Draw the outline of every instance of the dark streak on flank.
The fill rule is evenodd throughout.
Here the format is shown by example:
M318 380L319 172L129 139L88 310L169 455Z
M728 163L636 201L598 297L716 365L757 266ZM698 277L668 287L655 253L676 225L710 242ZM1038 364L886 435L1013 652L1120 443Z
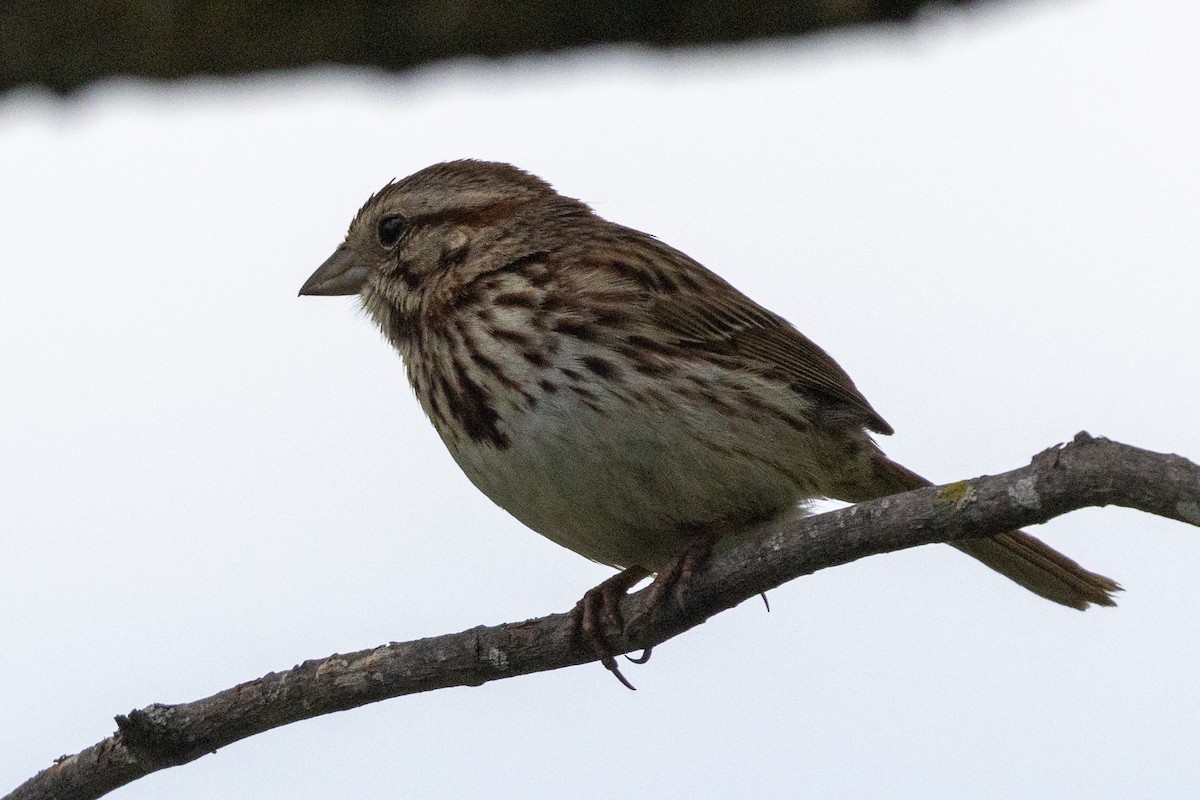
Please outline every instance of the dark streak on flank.
M593 341L598 338L598 331L595 326L590 323L564 319L555 323L553 329L557 332L585 341Z
M499 449L507 449L511 444L509 438L498 428L499 414L491 407L489 393L470 378L465 367L455 358L451 358L451 363L455 372L457 391L453 390L443 375L442 384L453 416L460 422L467 434L472 440L491 445Z
M598 399L596 394L582 385L572 384L568 387L583 398L594 401Z
M528 346L533 343L531 335L521 331L505 328L495 327L488 330L488 334L493 338L497 340L507 342L517 346L524 347Z
M548 366L548 360L543 354L536 350L532 349L526 349L521 351L522 357L533 366L540 367L544 367Z
M528 402L533 402L533 397L519 382L508 375L496 361L475 349L471 354L471 358L474 362L508 390L518 393Z
M492 359L477 351L471 353L471 358L476 364L506 385L513 383L503 372L498 364Z
M618 370L615 365L609 361L599 357L589 355L581 358L581 364L597 376L604 379L614 379L618 377Z
M578 384L572 383L567 387L572 391L578 395L583 405L599 415L603 416L607 416L605 410L601 408L598 402L599 398L595 393L583 386Z
M607 412L594 402L587 399L582 400L584 406L585 406L595 413L600 416L607 416Z
M671 370L661 364L646 362L634 364L634 370L640 374L652 377L661 376L669 373Z

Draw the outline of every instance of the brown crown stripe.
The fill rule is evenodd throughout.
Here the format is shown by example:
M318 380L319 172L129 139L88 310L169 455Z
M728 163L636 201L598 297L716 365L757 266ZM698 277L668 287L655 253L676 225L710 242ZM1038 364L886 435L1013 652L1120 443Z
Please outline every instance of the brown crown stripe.
M449 208L438 211L415 215L408 217L409 224L414 226L457 225L481 227L490 225L510 217L524 204L510 199L474 206Z

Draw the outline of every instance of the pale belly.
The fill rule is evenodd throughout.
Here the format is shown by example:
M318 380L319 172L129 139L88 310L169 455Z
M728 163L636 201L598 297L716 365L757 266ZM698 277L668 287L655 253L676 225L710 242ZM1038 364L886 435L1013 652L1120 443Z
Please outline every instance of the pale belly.
M506 449L470 440L455 443L443 437L460 467L481 491L532 529L589 559L620 567L638 565L654 570L678 553L685 540L707 528L732 529L770 517L820 494L818 476L823 470L816 453L821 447L809 431L770 409L801 409L803 400L788 388L763 382L748 386L744 375L724 389L752 392L757 401L738 414L700 402L676 403L669 413L664 405L619 403L606 414L595 410L568 389L540 395L532 410L507 409L502 418L510 444ZM721 376L708 375L712 382L720 389Z

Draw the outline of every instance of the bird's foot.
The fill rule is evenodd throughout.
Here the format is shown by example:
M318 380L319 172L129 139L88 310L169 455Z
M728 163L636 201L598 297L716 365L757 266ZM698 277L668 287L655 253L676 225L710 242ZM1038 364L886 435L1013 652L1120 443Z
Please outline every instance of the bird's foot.
M653 614L669 593L679 610L685 610L684 596L709 559L715 544L722 534L721 530L712 530L691 539L683 550L662 569L657 574L647 591L640 605L639 615Z
M649 575L646 570L635 566L626 569L589 590L570 612L573 635L584 644L601 663L628 689L637 690L619 670L610 641L611 635L618 635L624 630L624 622L619 606L621 600L630 588ZM648 657L649 651L643 654L643 660L629 659L635 663L643 663Z

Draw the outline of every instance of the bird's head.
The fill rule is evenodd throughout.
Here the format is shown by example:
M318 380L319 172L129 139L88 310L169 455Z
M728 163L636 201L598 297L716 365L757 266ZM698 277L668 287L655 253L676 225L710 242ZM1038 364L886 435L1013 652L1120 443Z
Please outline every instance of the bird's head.
M302 286L300 295L362 295L364 307L382 323L384 317L414 318L424 310L453 300L456 292L476 277L537 250L539 245L530 232L546 232L546 222L591 212L582 203L559 195L545 181L508 164L470 160L460 160L433 165L382 188L367 201L353 219L344 241Z

